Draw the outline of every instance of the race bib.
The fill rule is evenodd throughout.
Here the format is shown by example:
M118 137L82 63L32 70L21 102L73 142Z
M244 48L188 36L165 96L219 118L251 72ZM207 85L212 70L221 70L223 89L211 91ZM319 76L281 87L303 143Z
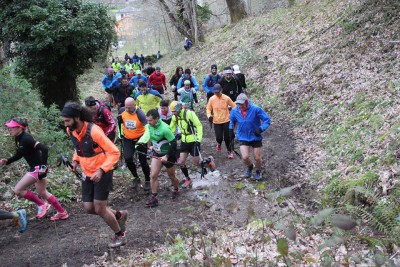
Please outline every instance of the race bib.
M153 149L155 152L160 154L161 152L161 145L157 143L153 142L152 143Z
M132 120L127 120L125 123L125 127L130 130L134 130L137 129L136 121Z

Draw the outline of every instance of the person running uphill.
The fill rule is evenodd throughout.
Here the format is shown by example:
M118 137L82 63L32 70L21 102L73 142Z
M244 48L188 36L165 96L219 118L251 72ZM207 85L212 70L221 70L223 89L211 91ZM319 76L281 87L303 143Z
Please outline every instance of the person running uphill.
M236 137L240 144L240 150L242 158L247 167L245 175L246 178L250 178L254 166L249 157L250 151L250 147L252 147L254 156L256 171L255 179L258 181L262 179L261 164L262 166L262 134L269 126L271 122L269 115L260 107L250 102L245 94L241 93L236 100L237 107L233 109L230 114L230 122L229 127L230 135L233 141L235 136L234 131L236 125Z
M93 96L90 96L85 99L85 105L92 113L92 121L102 129L107 137L112 141L114 142L116 135L116 124L113 116L109 108L103 104L103 103L95 99Z
M216 148L217 152L221 152L221 144L224 139L227 150L227 155L228 159L234 158L231 145L231 140L229 136L229 107L235 108L236 104L226 95L222 94L220 85L216 84L214 87L214 96L211 97L207 105L207 115L209 122L214 124L214 128L217 144Z
M140 137L144 134L145 130L145 126L147 123L146 117L142 110L137 109L135 100L129 96L125 101L125 111L119 116L123 131L123 144L124 158L127 166L133 176L133 179L131 187L133 189L137 189L137 187L140 183L140 179L138 175L136 166L134 161L133 156L135 152L135 146ZM150 169L146 157L146 150L143 151L143 153L139 153L139 159L142 170L145 177L144 191L150 191Z
M150 152L154 153L151 162L151 188L152 194L145 204L148 207L154 207L158 205L158 198L157 198L159 186L158 178L163 164L167 169L167 173L174 187L172 194L172 200L177 198L179 191L179 181L175 174L175 169L177 142L173 133L168 125L161 120L157 109L153 109L148 111L146 115L148 124L146 126L146 130L143 136L138 140L138 145L146 146Z
M113 248L125 245L127 241L125 233L125 226L128 216L128 212L110 209L107 205L107 200L113 185L113 169L120 157L120 153L117 147L106 136L100 127L90 122L91 117L90 112L79 104L74 102L67 102L61 112L62 121L75 148L73 159L73 172L80 165L86 178L82 183L82 194L83 206L87 213L100 215L108 225L115 233L115 237L109 246Z
M56 214L49 219L53 221L60 220L64 220L69 217L68 213L61 205L55 196L49 193L46 189L46 185L47 181L46 177L48 169L47 161L48 157L48 148L44 145L37 141L28 133L24 130L28 127L28 123L25 119L15 118L6 124L5 124L8 128L10 135L14 137L17 149L15 154L10 158L0 160L0 166L7 165L24 157L29 166L29 172L25 174L17 184L14 189L15 194L33 202L38 206L37 218L41 218L45 216L51 205L57 210ZM40 196L48 201L48 203L46 203L38 197L38 196L28 189L32 184L35 184L36 190Z
M190 179L188 169L185 164L187 158L189 154L193 156L193 162L196 166L200 166L200 144L202 140L203 132L203 128L201 123L194 111L188 110L183 108L183 104L176 101L173 101L170 106L170 110L174 113L170 126L173 133L179 125L179 127L181 130L181 137L180 156L178 162L181 166L182 173L184 174L185 178L182 183L182 187L187 188L191 188L192 184L191 177ZM214 163L210 160L206 162L212 171L214 170Z
M152 109L157 109L160 105L161 100L162 102L162 96L157 92L159 91L149 89L146 83L142 80L141 79L138 83L138 88L139 92L135 95L134 99L136 100L136 104L146 115L148 111Z

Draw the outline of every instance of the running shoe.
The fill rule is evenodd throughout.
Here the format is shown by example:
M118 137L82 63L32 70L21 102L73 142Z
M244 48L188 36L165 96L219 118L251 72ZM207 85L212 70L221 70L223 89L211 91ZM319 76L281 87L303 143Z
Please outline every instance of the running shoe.
M188 189L192 188L192 180L188 178L184 178L186 179L184 180L182 185L180 186L183 188Z
M234 157L233 152L232 151L228 151L227 154L227 158L229 159L233 159Z
M221 149L221 144L217 144L216 149L217 152L221 152L222 148Z
M214 158L211 156L209 156L208 159L209 160L208 167L209 168L211 172L215 171L215 165Z
M39 206L38 207L38 212L36 217L39 219L45 216L48 210L50 209L51 205L48 203L43 204L45 205Z
M262 180L262 175L261 170L256 170L256 175L255 180L259 181Z
M133 182L132 180L131 189L132 189L136 190L138 186L140 183L140 179L138 178L134 178Z
M151 190L150 182L148 181L146 181L144 185L143 190L147 192Z
M20 228L17 230L21 233L22 233L26 230L27 224L26 211L23 209L22 209L15 211L17 212L19 216L18 217L15 221L15 222Z
M116 248L126 245L127 241L127 240L126 236L125 231L122 236L117 236L117 235L113 238L111 243L109 245L110 248Z
M122 210L120 211L121 215L121 216L118 221L120 228L121 231L125 232L126 228L126 222L128 218L128 211L126 210Z
M153 196L149 196L151 197L146 201L145 206L150 207L154 207L158 205L158 201L157 197L152 195Z
M176 199L178 197L179 193L179 188L177 188L173 190L172 193L172 199Z
M69 215L67 211L65 209L65 211L61 213L59 212L58 212L53 216L49 219L52 221L63 220L65 220L69 218Z
M245 174L245 178L250 178L252 174L252 171L254 167L254 164L251 164L247 169Z

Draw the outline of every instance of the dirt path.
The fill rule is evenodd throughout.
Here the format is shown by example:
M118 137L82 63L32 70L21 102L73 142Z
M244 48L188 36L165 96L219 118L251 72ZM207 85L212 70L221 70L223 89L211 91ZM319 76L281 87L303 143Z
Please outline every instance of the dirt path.
M210 229L223 228L228 225L242 225L247 221L249 206L254 210L257 216L264 216L270 211L263 205L258 205L257 196L250 196L244 191L237 192L233 189L240 179L245 169L243 164L238 157L230 161L226 157L226 150L223 145L222 153L216 153L214 133L210 129L204 116L200 116L204 126L204 137L202 145L203 155L213 155L221 176L218 184L207 189L182 192L178 200L174 201L170 198L170 183L164 173L160 178L161 182L159 198L161 204L155 208L144 208L144 202L147 197L143 191L133 192L129 187L129 173L120 171L115 173L115 189L110 198L110 205L115 208L126 209L131 213L127 225L127 234L130 242L124 247L113 251L113 257L126 257L130 254L135 254L143 252L155 251L160 244L164 243L168 235L173 236L178 233L185 227L195 227L205 232ZM79 202L67 207L71 215L69 220L61 222L50 222L47 218L39 220L30 217L27 231L23 234L17 234L15 228L5 221L0 221L2 235L0 236L1 266L60 266L64 264L68 266L80 266L93 263L95 256L100 256L109 251L107 245L113 233L99 217L85 214ZM272 189L287 185L286 175L288 166L296 161L296 156L294 150L294 142L291 138L291 129L283 122L275 119L265 135L263 155L265 159L264 176L267 180L266 187ZM256 185L254 180L246 180L241 182ZM177 170L178 176L182 178L181 170ZM29 215L34 215L32 210Z

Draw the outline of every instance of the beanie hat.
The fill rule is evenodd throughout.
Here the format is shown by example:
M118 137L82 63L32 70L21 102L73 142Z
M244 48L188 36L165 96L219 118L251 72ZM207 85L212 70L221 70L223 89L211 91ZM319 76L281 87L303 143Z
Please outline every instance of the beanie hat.
M114 72L113 68L108 68L108 73L113 73Z
M189 85L191 84L190 80L185 80L184 83L184 85L190 84Z
M216 69L217 69L217 65L216 64L212 64L214 65L211 65L211 70Z

